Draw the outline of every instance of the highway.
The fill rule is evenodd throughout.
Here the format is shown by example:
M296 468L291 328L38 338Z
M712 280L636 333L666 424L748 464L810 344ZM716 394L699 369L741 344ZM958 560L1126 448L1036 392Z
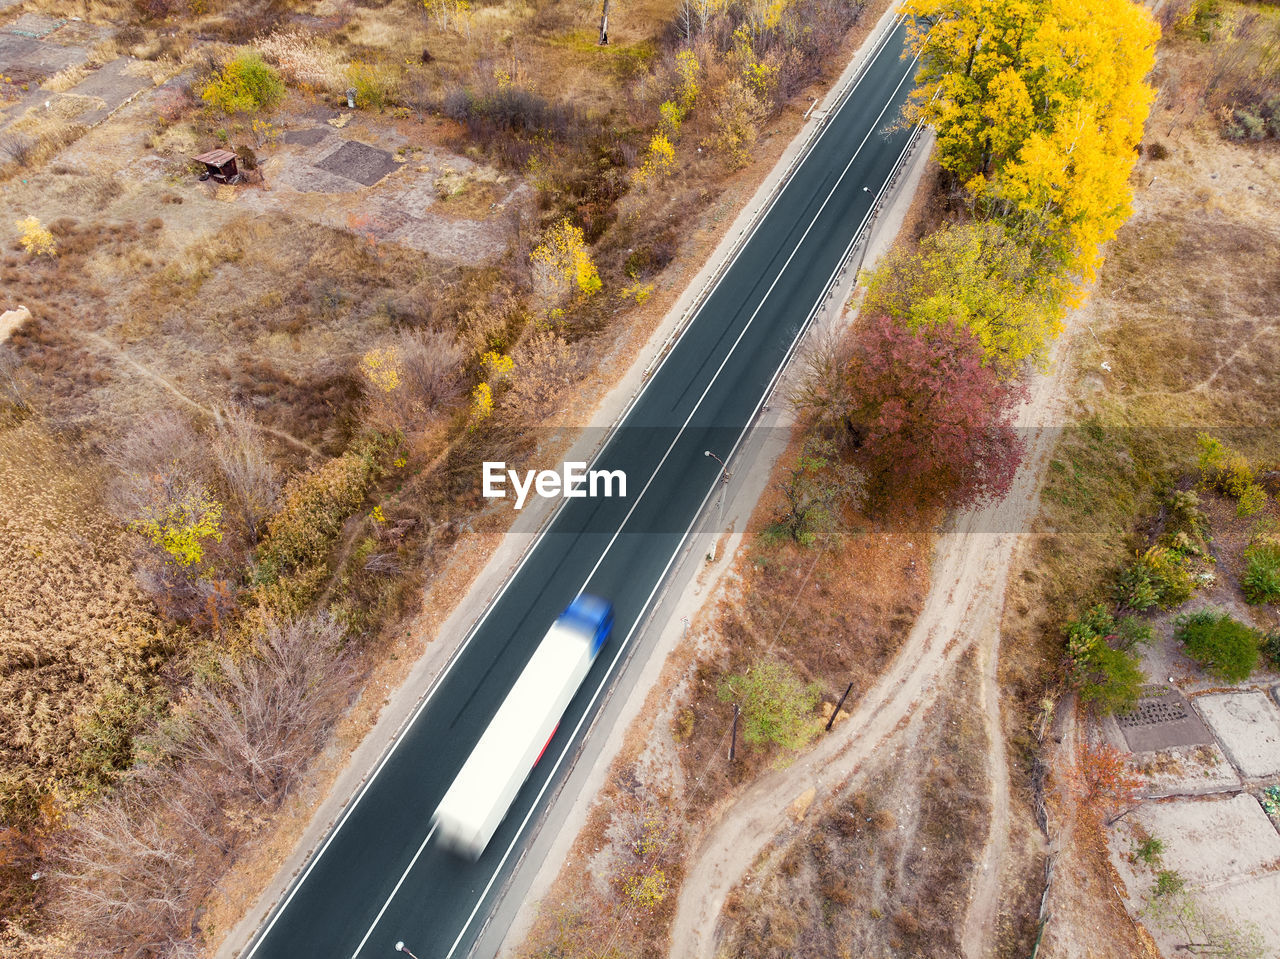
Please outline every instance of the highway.
M901 59L906 29L900 24L889 32L855 89L834 111L816 142L757 225L593 462L593 468L626 471L627 497L566 499L405 728L242 954L243 959L389 959L400 939L421 959L451 959L466 956L555 784L562 779L608 684L700 511L721 477L720 465L703 451L728 459L755 417L811 314L908 142L909 131L891 130L911 89L914 61ZM553 619L580 590L604 596L615 602L616 627L549 746L480 861L468 862L442 849L430 836L430 815Z

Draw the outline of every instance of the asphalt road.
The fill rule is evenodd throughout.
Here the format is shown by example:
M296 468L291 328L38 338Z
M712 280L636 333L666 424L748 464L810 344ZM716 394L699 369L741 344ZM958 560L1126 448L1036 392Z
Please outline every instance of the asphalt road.
M514 865L544 796L560 780L623 653L702 506L720 478L720 466L705 450L727 458L752 421L814 306L906 144L907 131L890 131L910 90L914 63L900 58L906 28L898 26L824 131L592 465L627 472L627 497L567 500L473 632L441 680L243 955L255 959L389 957L400 939L421 959L466 956L497 892ZM443 849L428 836L430 815L551 622L580 590L604 596L615 602L616 628L553 739L479 862L465 861Z

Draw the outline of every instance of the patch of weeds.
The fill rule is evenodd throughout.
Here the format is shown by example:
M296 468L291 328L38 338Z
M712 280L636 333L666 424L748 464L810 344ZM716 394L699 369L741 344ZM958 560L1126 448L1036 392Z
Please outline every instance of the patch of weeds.
M1157 872L1155 882L1153 886L1153 895L1158 898L1168 897L1181 892L1185 888L1186 880L1176 870L1162 869Z
M1240 583L1246 599L1251 605L1280 602L1280 542L1273 540L1261 540L1250 545L1245 551L1244 555L1246 566Z
M1257 666L1261 639L1257 632L1248 626L1235 620L1227 613L1213 607L1206 607L1175 618L1174 636L1184 644L1189 655L1215 676L1228 682L1240 682L1248 678Z
M1159 837L1150 836L1140 842L1134 851L1136 859L1148 866L1157 866L1160 862L1165 851L1165 844Z

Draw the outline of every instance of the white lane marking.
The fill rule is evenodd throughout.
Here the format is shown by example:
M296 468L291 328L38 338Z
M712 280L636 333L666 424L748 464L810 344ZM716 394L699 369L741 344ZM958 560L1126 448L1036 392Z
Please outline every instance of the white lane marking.
M390 895L385 902L361 941L352 955L352 959L356 958L374 931L378 923L387 909L434 834L437 826L433 824L412 858L409 866L405 869Z
M520 572L536 550L537 543L541 540L554 521L556 516L561 509L565 508L565 502L558 505L546 526L526 552L497 593L486 607L481 616L472 627L464 641L452 654L442 670L432 682L423 698L415 709L396 731L393 742L376 765L373 771L367 778L353 798L349 801L342 815L329 833L320 847L308 862L302 874L287 892L285 897L272 913L266 925L259 933L247 952L243 954L242 959L253 959L257 951L269 935L276 923L289 906L293 899L309 877L318 863L379 775L406 737L407 732L415 723L425 709L444 680L483 626L498 603L518 576ZM656 378L656 374L675 352L675 343L672 346L655 369L649 380L637 396L637 400L649 387ZM883 51L884 45L896 30L901 17L890 30L886 31L883 41L878 45L868 63L874 62ZM767 218L768 212L772 210L786 189L779 191L766 207L766 211L752 231L752 237ZM828 131L834 124L828 123L806 150L805 157L811 155ZM722 282L729 272L727 269L709 292L703 302L703 306ZM838 105L842 108L848 101L848 96L856 89L856 85L846 92L844 102ZM598 460L600 453L592 458L592 465ZM875 122L878 123L884 112L883 109ZM690 322L686 327L686 331L692 327L694 323ZM859 151L865 143L870 134L858 148ZM901 81L895 89L895 94L901 85ZM382 906L384 911L390 900ZM797 171L802 163L798 162L796 167ZM601 452L607 447L607 443L601 448ZM684 332L676 342L683 338ZM634 406L635 400L630 405ZM663 461L667 458L664 454ZM644 489L648 488L648 482ZM649 482L653 481L651 476ZM847 165L844 172L847 172ZM612 538L609 545L612 545ZM739 247L739 252L743 247Z
M866 135L855 150L837 180L816 212L757 306L740 332L701 394L667 450L653 471L587 577L587 583L594 576L640 503L701 405L734 354L741 341L763 309L775 287L780 282L791 262L799 252L803 244L865 145L874 133L878 132L879 123L889 108L901 87L913 73L909 70L898 83Z
M709 289L699 294L698 309L670 343L663 343L657 363L642 386L628 402L615 421L614 428L618 427L635 406L696 320L702 309L732 268L731 261ZM837 114L843 109L851 95L865 77L865 73L877 59L904 19L902 15L898 15L884 31L855 75L855 82L841 93L834 104L826 112L828 116ZM786 190L785 183L758 212L749 232L730 249L733 261L744 250L762 226ZM835 124L823 123L812 143L803 146L787 171L788 179L816 149L818 145Z
M494 870L492 876L477 900L476 904L463 927L445 957L445 959L452 959L454 953L461 942L492 888L503 867L518 843L523 832L532 816L537 810L543 796L553 780L558 769L570 752L572 747L583 724L591 715L591 711L600 695L609 685L609 680L620 658L625 651L631 640L635 632L642 623L654 596L664 583L667 574L683 548L696 523L696 517L700 515L707 502L713 494L720 481L720 476L717 475L706 495L704 497L695 515L695 523L691 524L682 537L680 541L656 582L645 602L632 627L622 641L614 658L601 681L597 686L583 714L579 720L572 733L566 741L566 745L559 755L555 763L534 800L529 810L526 814L512 840ZM732 457L734 451L736 451L742 440L749 430L750 423L769 394L769 390L766 389L756 407L755 413L748 419L747 424L740 432L727 459ZM788 350L781 363L773 375L770 381L770 386L775 382L790 359L794 352L795 346L794 342L792 347ZM822 304L821 297L811 310L806 321L805 326L806 328L811 319ZM619 532L615 534L606 548L606 555L627 521L625 518L619 528ZM890 103L905 80L907 76L911 75L910 70L899 83L889 98ZM888 103L885 108L877 118L876 122L873 126L873 133L875 126L879 122L888 108ZM887 185L887 180L886 183L877 194L877 201ZM837 266L836 271L843 265L844 257L842 257ZM799 334L797 334L796 342L798 342L804 330L803 326ZM864 145L870 134L868 135L859 146L858 151ZM867 219L870 215L870 209L862 222L864 226ZM730 356L736 347L738 341L735 341L734 347L730 349ZM706 394L706 390L699 399L699 405ZM599 567L599 561L591 572L594 576L595 569ZM667 456L671 452L671 448L674 448L675 443L673 442L672 447L667 450ZM797 251L804 238L802 236L801 240L797 244ZM851 248L853 241L846 248L846 257L847 251ZM842 173L841 178L837 182L836 187L843 178L844 173ZM854 235L854 240L856 241L858 230ZM644 495L644 490L641 490L640 498ZM849 165L847 165L844 172L847 173ZM687 426L689 420L685 420L685 426ZM644 489L647 490L649 484L647 483ZM914 66L915 60L913 57L912 66ZM668 457L664 454L663 461ZM855 150L854 158L858 154ZM785 263L783 269L785 272L786 266ZM789 256L787 263L791 262ZM584 583L582 589L588 584ZM836 191L833 187L832 194ZM863 228L860 224L859 231ZM698 409L695 405L694 412ZM874 201L871 208L874 209ZM685 430L681 427L681 433ZM826 204L826 201L824 201L823 208ZM827 200L831 199L829 194ZM822 208L817 212L820 214ZM719 374L719 370L717 370L717 377ZM627 519L631 514L629 511ZM587 582L591 579L589 575ZM852 165L852 158L849 164ZM805 235L809 232L807 229ZM792 256L795 256L794 250ZM760 308L757 308L757 314ZM741 340L741 334L738 339ZM691 412L690 420L693 414ZM649 481L652 482L652 476ZM752 317L754 320L755 313Z

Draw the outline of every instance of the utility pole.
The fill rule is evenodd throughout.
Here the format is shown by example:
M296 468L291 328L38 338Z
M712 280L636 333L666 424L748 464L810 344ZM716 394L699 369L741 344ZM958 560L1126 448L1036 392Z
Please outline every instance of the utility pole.
M826 725L826 731L830 731L839 712L852 688L854 683L850 682L844 693L840 698L835 707Z
M731 742L728 755L729 762L734 761L736 753L736 734L738 726L739 714L739 706L736 702L734 705L734 713L731 730Z
M607 33L609 9L611 0L603 0L601 21L599 35L599 45L608 45L608 35Z
M705 450L703 455L714 459L722 466L720 479L723 487L720 492L717 510L717 521L709 561L714 563L716 556L718 537L722 526L724 502L727 494L727 485L730 475L723 460L711 451Z

